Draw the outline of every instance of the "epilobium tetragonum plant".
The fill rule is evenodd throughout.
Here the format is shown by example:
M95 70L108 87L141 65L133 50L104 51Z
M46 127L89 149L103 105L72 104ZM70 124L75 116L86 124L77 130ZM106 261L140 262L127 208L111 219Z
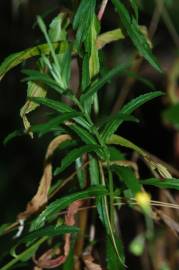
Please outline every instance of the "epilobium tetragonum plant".
M44 43L21 52L13 54L6 58L0 67L0 79L11 69L25 61L28 65L28 60L33 58L33 69L23 69L24 79L27 84L27 100L19 112L23 122L23 128L12 133L5 138L5 143L18 135L36 136L40 137L50 133L49 142L44 160L44 168L37 192L27 206L25 211L18 214L16 223L12 226L2 225L1 230L1 235L13 232L9 249L5 254L8 260L1 269L16 269L21 266L25 269L33 262L37 269L87 269L122 269L126 267L125 256L119 228L120 213L116 212L124 202L144 215L146 223L146 231L132 242L130 248L134 254L139 255L143 252L144 243L153 238L153 220L155 211L152 207L150 195L145 191L145 185L150 185L162 188L170 188L179 189L179 180L173 181L172 177L167 169L144 150L120 135L120 126L127 121L138 121L133 115L134 111L147 102L162 95L161 91L150 91L136 97L125 104L119 111L100 122L100 100L104 87L118 77L138 76L130 70L132 63L129 58L127 63L120 62L115 66L111 68L104 67L104 61L103 56L106 45L110 43L122 43L124 39L130 39L140 56L147 60L157 72L162 72L159 65L151 50L151 43L147 35L147 31L138 24L138 5L136 0L130 1L130 12L121 0L112 0L113 12L119 16L120 25L110 31L101 33L102 20L104 12L108 13L107 1L81 0L74 11L66 12L61 12L47 25L41 17L37 16L37 23L44 39ZM152 178L141 180L139 176L137 163L125 158L125 148L137 152L151 170ZM50 110L45 122L38 124L33 124L28 115L39 106L44 106ZM56 166L52 166L53 156L65 153L61 160ZM102 246L98 238L99 233L103 235L103 241ZM77 71L74 76L73 67L74 63ZM138 77L140 79L150 87L150 83Z

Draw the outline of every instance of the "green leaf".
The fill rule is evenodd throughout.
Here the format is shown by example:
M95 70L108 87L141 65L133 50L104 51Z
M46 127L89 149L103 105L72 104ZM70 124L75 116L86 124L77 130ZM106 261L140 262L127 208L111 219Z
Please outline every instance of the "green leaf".
M18 245L22 243L26 243L31 242L38 239L39 238L46 236L51 238L56 236L63 235L67 233L75 233L79 232L79 228L72 226L61 225L59 226L51 226L53 225L42 228L31 232L21 238L18 239L17 242Z
M137 23L138 21L138 5L137 0L130 0L131 5L134 11L135 16Z
M99 167L98 162L95 158L90 155L89 156L89 167L90 181L91 185L99 185L100 183L100 178Z
M14 131L9 134L8 133L8 137L7 135L3 142L4 145L8 144L10 141L18 136L20 136L24 135L24 132L21 130L16 130Z
M114 77L118 75L124 74L124 71L127 69L128 65L124 64L122 66L122 64L118 66L109 71L100 79L96 82L87 90L85 92L80 98L81 102L85 102L95 94L100 89L108 82Z
M123 34L121 29L119 28L112 30L99 35L97 38L96 43L96 45L98 49L102 49L105 45L118 40L123 39L126 37Z
M143 185L149 185L154 186L160 188L168 189L172 189L179 190L179 179L171 178L173 179L161 179L152 178L148 179L140 181Z
M133 99L122 108L120 112L122 114L130 115L133 111L141 106L145 103L153 99L162 95L163 95L163 93L159 91L154 91L156 92L150 92ZM114 133L123 122L124 120L120 118L120 113L118 118L116 115L113 120L108 123L104 130L102 134L102 139L105 141Z
M120 145L124 147L129 148L135 151L141 155L145 157L146 157L147 154L146 154L144 150L133 143L127 139L121 136L114 134L107 140L107 142L105 143L110 144Z
M46 98L39 98L35 97L33 98L29 98L33 101L37 103L48 107L58 112L63 113L72 112L77 113L77 111L76 111L64 103L59 101L54 100ZM91 127L85 119L82 118L84 117L77 117L73 120L78 123L87 129L90 129ZM68 126L71 128L72 124L71 126ZM91 143L90 141L89 145ZM76 129L78 129L77 127ZM79 128L80 130L80 127ZM84 132L85 134L85 131Z
M105 134L109 134L108 137L109 136L116 131L120 122L123 121L121 122L128 121L139 122L135 117L130 115L124 114L120 112L119 112L113 116L110 117L106 119L105 123L103 123L104 128L103 128L101 132L101 137L106 139L107 135Z
M56 111L61 113L70 112L77 112L74 110L70 107L64 103L59 101L54 100L46 98L34 97L30 97L29 99L35 102L35 103L43 105L48 107Z
M56 92L60 93L60 94L64 92L65 89L60 86L57 82L48 75L44 73L38 71L36 70L27 69L23 70L23 73L27 75L29 77L27 77L22 81L38 81L42 82L53 89L57 91Z
M23 51L11 54L11 55L4 59L0 66L0 81L8 71L25 61L33 57L43 55L41 54L48 55L50 54L50 50L48 45L49 44L45 43L25 50ZM61 53L66 51L66 42L57 42L59 43L54 43L52 44L54 48L55 49L59 48L58 49Z
M100 146L92 144L93 145L86 145L76 149L74 149L68 153L65 157L65 158L62 159L61 163L61 167L56 169L55 171L55 175L56 175L62 172L69 166L79 157L83 155L84 153L93 152L93 151L96 152L100 147Z
M47 207L37 218L33 223L32 228L33 230L42 227L47 220L55 214L60 212L62 210L69 206L71 203L77 200L81 200L86 199L92 197L96 197L104 195L107 195L108 192L104 186L102 186L98 185L98 186L87 188L89 189L84 190L81 192L74 193L63 197L54 201L50 204Z
M30 130L32 130L32 132L37 132L43 134L49 132L53 129L57 127L59 127L59 125L70 119L72 119L76 117L81 115L81 113L79 112L70 112L66 113L63 113L65 114L55 117L54 117L46 123L43 124L33 125Z
M169 122L170 123L176 127L177 128L179 128L179 104L174 104L176 105L173 105L164 111L162 115L165 121Z
M87 144L93 144L93 145L95 144L96 146L97 142L96 139L87 131L81 127L80 127L77 125L72 124L74 125L69 125L69 128L73 130L81 140Z
M135 176L131 169L129 168L124 167L120 166L116 166L115 164L114 169L114 170L120 178L120 179L127 187L128 188L131 190L134 195L139 192L141 191L141 186L139 181Z
M76 37L76 45L77 49L79 48L82 42L84 42L87 37L95 11L96 0L82 0L76 13L74 18L73 25L74 30L77 30Z
M82 70L81 87L83 92L86 90L90 83L89 66L89 55L86 53L83 58Z
M110 270L118 269L119 270L124 270L125 268L124 266L119 260L114 249L113 243L112 242L108 235L106 238L106 253L107 269ZM123 263L125 259L124 256L124 252L122 244L120 239L118 238L120 237L115 237L117 244L118 249L120 254L123 259Z
M141 55L157 70L161 73L161 69L156 59L152 53L152 52L148 43L144 35L141 31L139 25L138 25L136 20L134 17L130 16L126 8L121 2L120 0L112 0L112 2L118 13L120 17L121 21L127 32L133 43L136 47Z

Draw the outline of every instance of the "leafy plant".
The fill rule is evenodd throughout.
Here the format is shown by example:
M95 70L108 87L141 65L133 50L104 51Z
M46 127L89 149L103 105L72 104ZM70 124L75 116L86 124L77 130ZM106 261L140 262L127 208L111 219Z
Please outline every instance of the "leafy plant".
M164 188L179 189L179 180L173 178L166 167L137 145L120 135L120 126L127 121L139 122L133 115L134 111L147 102L163 95L161 91L151 91L134 98L124 105L116 114L104 119L103 123L99 123L100 106L99 97L106 84L111 83L114 78L120 76L124 77L131 76L131 60L126 64L121 62L112 68L104 69L102 61L103 49L107 44L129 38L137 49L138 54L145 58L158 72L161 68L152 52L149 41L138 23L138 6L137 1L130 1L133 12L129 12L126 6L119 0L112 0L113 10L119 15L121 22L121 28L117 25L115 29L101 34L102 17L108 1L101 1L98 17L96 13L99 5L96 0L81 0L72 15L62 12L55 17L47 27L41 16L37 16L37 22L45 41L37 46L9 56L4 61L0 67L0 78L2 79L9 70L35 56L34 69L23 69L24 80L27 84L27 99L20 112L24 127L11 133L6 139L5 144L17 135L38 136L40 141L41 136L49 134L51 139L47 148L44 164L44 171L36 194L28 204L25 211L19 214L13 228L16 239L11 241L9 250L7 250L5 256L10 253L12 259L0 269L16 269L18 262L27 264L31 258L40 269L54 268L59 266L63 269L73 269L75 255L80 265L85 264L87 269L102 269L101 263L94 260L92 252L96 247L98 229L94 227L96 223L101 224L105 242L106 250L100 259L106 258L103 263L107 269L122 269L126 267L124 250L117 224L117 208L123 204L121 198L125 199L134 210L136 209L145 215L147 230L141 241L150 241L152 237L146 232L152 232L154 211L150 197L144 188L148 185ZM123 154L123 148L130 149L138 153L151 170L152 178L144 180L139 178L137 164L131 160L127 160ZM46 121L40 124L32 123L28 114L42 106L52 110L48 115ZM73 60L78 64L79 78L77 78L79 87L74 89L72 81L73 76L72 67ZM56 167L52 167L52 158L65 149L66 154ZM11 232L11 226L2 226L1 234ZM18 246L21 246L21 253L16 252ZM45 253L37 258L37 253ZM59 180L51 181L58 176ZM87 223L88 215L92 216ZM96 233L88 233L94 229ZM60 192L63 187L65 192ZM79 247L75 250L75 245ZM92 211L88 211L92 207Z

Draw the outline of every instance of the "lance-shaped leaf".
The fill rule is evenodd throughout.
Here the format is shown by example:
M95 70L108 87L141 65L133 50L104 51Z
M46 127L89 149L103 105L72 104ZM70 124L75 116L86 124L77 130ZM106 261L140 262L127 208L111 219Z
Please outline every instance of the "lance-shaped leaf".
M83 192L78 192L68 195L56 200L47 206L47 207L37 218L33 223L32 230L42 227L46 221L55 214L59 213L60 211L64 209L68 206L73 202L77 200L81 200L86 199L92 197L96 197L104 195L107 195L108 192L104 186L102 186L98 185L98 186L88 188L88 189L81 191Z
M129 115L135 110L147 102L153 99L162 95L163 95L163 93L159 91L154 91L156 92L150 92L133 99L128 103L121 109L120 113L116 114L112 120L106 124L106 125L101 135L104 141L111 136L115 132L125 119L123 119L119 116L122 115Z
M43 134L51 131L55 128L58 128L60 125L61 124L68 120L72 119L78 116L83 115L79 112L69 112L53 118L47 122L42 124L34 125L31 128L32 132L35 132Z
M100 146L92 144L93 145L86 145L76 149L74 149L71 151L62 159L61 163L61 167L56 169L55 171L55 175L56 175L62 172L69 166L79 157L83 155L85 153L87 153L99 150Z
M8 71L25 61L33 57L43 55L41 54L48 55L50 54L50 49L48 45L48 44L45 43L25 50L23 51L11 54L11 55L4 59L0 66L0 81ZM65 52L68 47L67 43L65 42L57 42L52 44L55 50L56 49L58 48L59 52Z
M47 98L38 98L33 97L35 98L29 98L33 101L37 103L48 107L56 111L61 113L74 112L76 113L78 111L76 111L66 104L62 102L54 100ZM78 123L87 129L90 129L90 125L88 123L83 117L79 116L74 118L74 121Z
M151 179L146 179L139 182L145 185L149 185L154 186L160 188L168 189L172 189L179 190L179 179L172 178L170 179L165 179L149 178Z
M140 27L137 22L136 19L129 14L127 9L126 8L121 2L120 0L112 0L112 2L114 6L120 17L121 21L127 32L133 43L136 47L141 55L157 70L161 72L161 69L156 59L152 53L152 52L148 43L143 33L141 32Z
M74 18L73 25L74 30L77 30L76 37L76 45L78 49L79 47L83 41L85 41L86 38L88 34L91 24L95 11L96 0L82 0L76 13Z
M114 77L118 75L124 74L124 72L128 67L130 65L122 64L118 66L107 72L102 78L98 80L88 89L86 89L85 93L80 97L81 102L85 102L95 94L100 89L108 82Z

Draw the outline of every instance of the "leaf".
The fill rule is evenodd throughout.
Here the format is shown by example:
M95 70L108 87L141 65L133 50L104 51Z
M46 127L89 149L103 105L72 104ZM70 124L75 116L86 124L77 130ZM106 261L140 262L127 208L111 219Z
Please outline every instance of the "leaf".
M46 207L46 208L37 218L33 223L32 228L32 230L37 229L43 226L46 221L55 214L60 212L60 211L64 209L68 206L73 202L77 200L81 200L93 197L99 197L97 196L107 195L108 192L104 186L102 186L98 185L98 186L87 188L89 189L84 190L81 192L77 192L63 197L54 201Z
M179 103L176 104L171 106L163 112L162 117L163 115L164 120L175 126L177 128L179 128Z
M70 22L69 18L68 18L66 13L62 12L56 16L52 21L49 26L49 36L52 42L54 42L65 41L66 39L67 34L66 29L68 26Z
M54 100L46 98L39 98L35 97L33 98L29 98L33 101L37 103L48 107L58 112L63 113L71 112L77 113L77 111L76 111L64 103L59 101ZM78 123L87 129L90 129L91 127L86 120L82 117L77 117L73 120Z
M57 92L61 94L65 91L58 83L47 74L37 71L37 70L26 69L22 71L24 72L23 73L27 75L27 76L29 76L22 80L25 81L38 81L42 82L48 86L53 89Z
M131 5L134 11L135 16L137 23L138 21L138 5L137 1L139 0L130 0Z
M82 0L75 15L73 22L73 26L74 30L77 30L76 37L76 45L77 49L78 49L83 41L85 41L86 38L88 34L91 24L95 11L96 0Z
M110 270L118 269L119 270L123 270L125 269L123 264L120 263L113 246L113 244L109 236L106 236L106 255L107 269ZM119 239L118 241L118 237L116 237L117 239L118 244L119 252L123 258L124 261L124 251L122 246L122 242L121 244Z
M97 75L99 73L100 67L98 52L97 45L96 46L97 38L97 28L96 24L98 23L96 18L94 15L91 24L91 26L89 32L89 37L87 40L88 43L91 43L87 45L90 47L90 51L87 53L90 55L89 62L89 71L90 79L91 79ZM89 42L88 40L89 39Z
M23 121L24 126L26 131L28 132L31 126L31 125L26 115L33 111L34 110L40 105L30 100L27 100L25 104L21 109L20 111L20 115ZM45 97L47 93L45 89L39 85L33 82L30 81L26 84L28 84L27 92L27 96L30 97ZM29 132L29 134L33 139L33 133L31 132Z
M98 163L96 159L90 155L89 156L89 168L90 178L90 182L92 186L95 185L96 185L100 184L100 180L99 167Z
M87 144L94 144L96 145L97 143L95 138L87 131L81 127L80 127L77 125L72 124L74 125L69 125L69 128L73 130L80 139Z
M0 66L0 81L8 71L25 61L33 57L38 56L44 54L44 55L48 55L50 54L50 50L48 45L49 44L45 43L25 50L23 51L11 54L11 55L4 59ZM62 42L61 43L57 42L59 43L53 43L53 45L54 49L58 48L60 53L66 51L66 43Z
M135 122L139 122L138 119L133 116L126 114L124 114L120 112L119 112L117 113L116 114L109 117L108 116L106 120L103 124L102 127L103 127L101 132L101 136L102 138L106 136L105 134L110 134L114 129L114 133L117 127L118 129L118 122L130 121Z
M163 93L159 91L154 91L156 92L150 92L133 99L122 108L120 112L122 114L130 115L134 110L140 107L145 103L153 99L162 95L163 95ZM123 122L123 120L119 118L121 117L116 117L111 121L109 123L102 133L102 139L105 141L112 135ZM118 115L120 116L120 114Z
M123 74L126 69L127 69L128 65L124 64L122 66L122 64L118 66L109 71L100 79L92 85L89 89L85 91L85 93L81 95L80 100L83 103L87 101L90 98L109 81L114 77L118 75L119 75Z
M55 128L59 127L59 125L70 119L74 119L73 118L81 115L81 113L79 112L70 112L66 113L63 113L65 114L55 117L54 117L49 121L46 123L35 125L32 126L30 130L32 130L32 132L37 132L43 134L51 131Z
M64 225L56 226L48 226L44 228L41 228L32 232L29 233L22 237L17 240L17 244L19 245L22 243L26 243L31 242L38 239L39 238L46 236L50 238L57 236L66 234L67 233L75 233L79 232L79 228L73 226L68 224Z
M172 189L179 190L179 179L171 178L173 179L162 179L150 178L148 179L139 181L144 185L149 185L154 186L160 188L168 189Z
M92 144L93 145L86 145L79 148L74 149L67 154L62 160L61 163L61 167L56 169L55 171L55 175L56 175L62 172L74 162L74 161L85 153L91 152L95 151L100 148L100 146Z
M113 134L107 141L106 143L109 144L114 144L123 146L131 149L135 151L144 157L148 156L147 155L145 151L144 150L133 143L125 138L115 134Z
M26 209L26 210L18 215L18 220L25 220L34 213L38 211L48 200L48 193L51 185L52 177L52 165L50 160L54 152L59 146L59 145L68 140L71 140L72 138L71 136L67 134L62 134L64 135L60 135L52 140L49 145L46 152L44 165L45 164L44 170L40 182L38 189L36 193L29 203L27 204Z
M153 54L145 37L141 31L139 25L138 25L136 20L134 17L130 16L126 8L121 2L120 0L112 0L112 2L118 13L120 17L121 21L127 32L129 36L141 55L157 70L161 73L161 69L156 59Z
M7 135L3 142L4 145L8 144L11 140L18 136L21 136L25 133L21 130L16 130Z
M134 195L141 191L141 185L139 181L135 176L131 169L129 168L124 167L120 166L115 166L114 170L120 178L123 183L127 186L127 188L131 190Z
M70 107L64 103L59 101L54 100L46 98L35 97L31 97L30 100L31 100L38 104L44 105L48 107L61 113L70 112L75 112L75 110L74 110Z
M121 29L119 28L112 30L99 35L97 38L96 43L96 45L98 49L102 49L105 45L118 40L123 39L126 37L123 34Z

